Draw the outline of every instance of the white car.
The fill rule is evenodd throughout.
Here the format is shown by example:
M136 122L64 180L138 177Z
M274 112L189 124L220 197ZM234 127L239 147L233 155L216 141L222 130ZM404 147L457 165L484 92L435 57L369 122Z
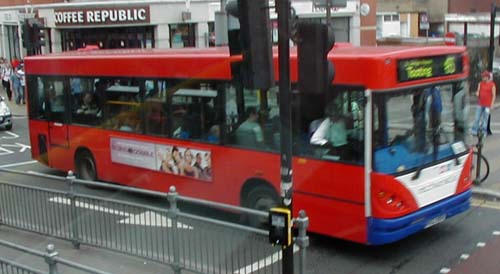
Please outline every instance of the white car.
M10 109L5 101L4 97L1 97L0 95L0 128L3 127L8 130L12 129L12 114Z

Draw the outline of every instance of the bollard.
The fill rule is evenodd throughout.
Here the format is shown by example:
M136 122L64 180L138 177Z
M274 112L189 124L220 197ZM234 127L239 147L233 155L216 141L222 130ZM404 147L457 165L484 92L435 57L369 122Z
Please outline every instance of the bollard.
M58 256L58 252L55 251L55 246L52 244L48 244L46 248L47 254L45 257L45 261L48 265L49 269L49 274L58 274L57 268L57 264L56 257Z
M76 178L72 170L68 171L68 175L66 177L66 182L68 183L69 187L69 191L66 196L70 201L70 210L71 214L70 229L71 236L70 236L72 244L74 248L79 249L80 247L79 235L78 230L78 218L76 206L76 197L74 187L74 181Z
M309 238L307 235L307 228L309 224L309 219L306 214L305 210L300 210L299 215L299 216L295 221L298 231L298 236L295 241L297 245L300 249L299 268L299 273L301 274L305 274L306 272L306 250L309 245Z
M175 274L181 274L180 259L180 244L177 235L177 226L178 222L177 220L179 211L177 206L177 202L178 194L175 186L171 186L167 195L168 200L170 205L170 208L167 215L171 222L172 226L172 231L171 236L172 234L173 248L173 257L174 263L173 261L172 268Z

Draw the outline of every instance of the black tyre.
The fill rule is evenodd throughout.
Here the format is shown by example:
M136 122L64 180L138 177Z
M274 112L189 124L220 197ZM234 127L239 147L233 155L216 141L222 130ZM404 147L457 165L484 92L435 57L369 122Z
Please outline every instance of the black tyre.
M279 202L279 198L277 194L274 189L268 186L260 185L252 189L247 193L244 205L249 208L267 212L272 208L278 206ZM247 214L244 219L245 223L253 227L262 228L267 228L268 218L266 217L259 217Z
M8 124L10 125L6 125L5 128L7 130L11 130L12 128L12 124Z
M95 161L93 155L89 151L85 150L84 150L80 152L79 152L76 157L76 169L78 178L85 180L94 181L98 180L97 179L97 171Z
M485 156L481 154L480 165L480 172L481 173L477 174L477 159L479 154L475 151L473 153L472 171L472 175L475 179L473 181L475 185L479 185L482 183L488 178L490 170L489 163Z

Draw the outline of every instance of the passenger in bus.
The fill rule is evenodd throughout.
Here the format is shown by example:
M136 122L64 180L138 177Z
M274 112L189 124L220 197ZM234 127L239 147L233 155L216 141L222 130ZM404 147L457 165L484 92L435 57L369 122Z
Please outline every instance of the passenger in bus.
M61 95L56 95L56 93L55 89L51 86L48 93L50 105L50 108L52 112L63 112L64 110L64 103L63 96Z
M82 104L77 110L77 114L83 114L100 116L100 111L95 101L94 96L93 94L89 92L85 92L82 99Z
M190 138L193 139L198 139L202 137L202 128L201 130L202 122L201 115L200 106L196 104L188 105L186 114L183 117L181 128L181 138L184 139Z
M207 137L207 141L211 143L219 143L220 132L220 128L219 125L212 125L214 126L210 127L209 133Z
M236 143L245 146L255 148L259 148L263 146L264 142L264 138L262 129L259 123L257 122L259 118L258 112L255 107L249 107L247 110L247 119L240 125L236 131Z
M468 112L469 114L468 94L467 89L464 82L459 83L454 85L453 90L453 95L452 99L453 103L453 114L455 127L454 128L454 141L463 141L466 131L467 123Z
M140 132L141 129L140 126L138 115L136 112L130 111L122 111L124 112L119 113L116 118L114 127L113 128L118 130L130 132Z
M328 116L321 123L317 129L312 135L310 141L311 144L327 147L331 150L328 154L330 154L341 157L339 159L345 159L349 157L348 134L344 117L342 117L340 110L336 104L333 102L326 107L325 114Z

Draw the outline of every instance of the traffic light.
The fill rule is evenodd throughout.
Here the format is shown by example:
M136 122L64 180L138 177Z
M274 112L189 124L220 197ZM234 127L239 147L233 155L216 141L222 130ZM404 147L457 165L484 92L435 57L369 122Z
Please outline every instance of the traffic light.
M38 21L34 21L36 22L33 22L32 31L34 47L46 46L45 45L45 31L42 24L41 25Z
M229 33L229 39L231 54L240 54L236 50L240 49L243 56L243 61L240 68L240 76L244 86L248 88L266 90L274 85L274 75L271 36L271 26L269 17L268 0L235 0L227 2L227 12L239 19L240 28L238 42L231 38L235 33ZM234 43L239 43L239 48Z
M335 41L332 27L325 24L308 22L302 22L298 24L298 33L299 37L298 46L298 76L299 90L304 93L309 93L316 94L325 93L334 78L334 65L327 59L327 55L334 45Z
M28 50L31 49L32 30L30 25L28 22L24 22L22 25L22 46Z

